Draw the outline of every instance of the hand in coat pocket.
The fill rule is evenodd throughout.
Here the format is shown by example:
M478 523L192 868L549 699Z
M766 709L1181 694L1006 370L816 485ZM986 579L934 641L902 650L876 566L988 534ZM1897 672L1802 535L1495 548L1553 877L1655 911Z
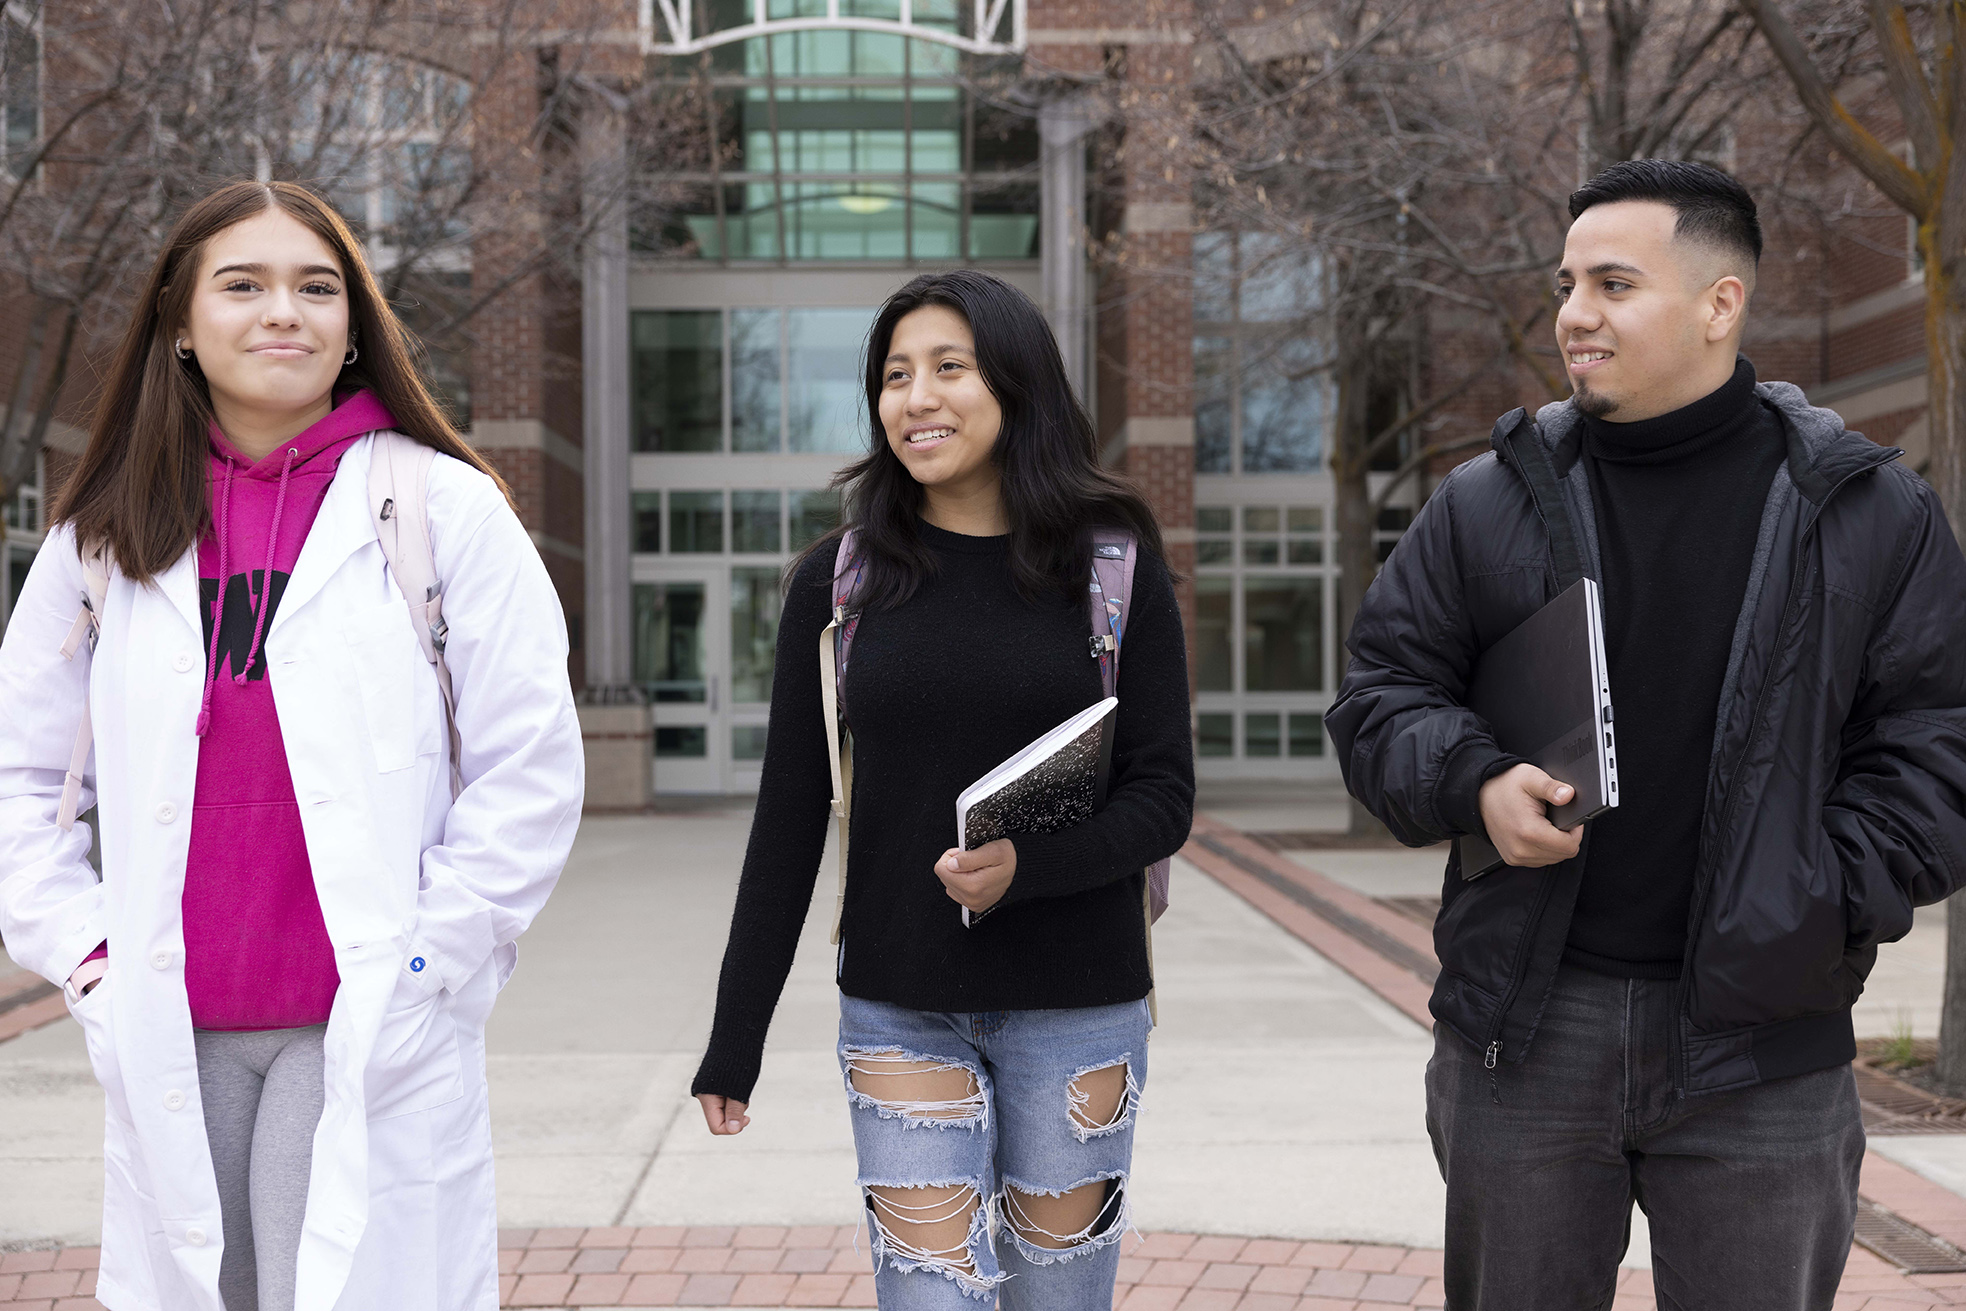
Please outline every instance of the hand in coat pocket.
M462 1096L461 1062L450 993L442 991L427 995L401 981L385 1013L364 1075L368 1117L371 1121L405 1115L443 1105Z

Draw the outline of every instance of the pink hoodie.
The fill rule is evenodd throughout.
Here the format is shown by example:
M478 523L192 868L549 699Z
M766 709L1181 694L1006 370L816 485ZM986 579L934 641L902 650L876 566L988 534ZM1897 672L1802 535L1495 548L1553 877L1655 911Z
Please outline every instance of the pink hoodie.
M208 668L197 732L202 736L182 907L187 989L194 1028L262 1031L324 1023L340 983L318 899L267 671L264 641L285 587L344 453L360 435L394 426L393 416L366 390L347 397L321 420L256 463L237 452L213 426L209 469L213 529L198 544L199 571Z

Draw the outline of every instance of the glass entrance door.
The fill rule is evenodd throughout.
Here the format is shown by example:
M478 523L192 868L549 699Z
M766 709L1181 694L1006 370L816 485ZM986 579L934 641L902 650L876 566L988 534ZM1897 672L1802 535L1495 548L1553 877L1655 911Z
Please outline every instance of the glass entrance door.
M687 569L668 566L657 572L639 572L634 587L634 675L654 708L654 786L658 793L720 793L726 790L729 738L729 690L726 685L728 624L715 622L727 611L724 570L712 567Z

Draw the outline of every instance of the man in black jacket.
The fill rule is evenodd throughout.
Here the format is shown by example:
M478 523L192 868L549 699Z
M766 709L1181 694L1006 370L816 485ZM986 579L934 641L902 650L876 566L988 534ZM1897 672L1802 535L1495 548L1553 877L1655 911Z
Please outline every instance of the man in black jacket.
M1450 856L1436 935L1436 1051L1427 1075L1429 1127L1448 1190L1446 1280L1451 1311L1573 1311L1610 1306L1634 1198L1649 1216L1660 1306L1740 1311L1830 1307L1851 1241L1863 1137L1852 1074L1852 1006L1882 944L1908 932L1914 906L1944 899L1966 878L1966 564L1933 492L1898 460L1783 383L1760 383L1738 349L1762 242L1753 200L1733 178L1703 165L1640 161L1612 166L1572 196L1555 331L1574 386L1571 400L1498 422L1493 450L1446 477L1365 596L1348 640L1352 662L1327 720L1350 790L1410 845L1486 831L1509 865L1468 881ZM1574 833L1554 829L1544 808L1569 793L1540 770L1505 753L1462 699L1480 653L1584 574L1603 587L1621 805Z

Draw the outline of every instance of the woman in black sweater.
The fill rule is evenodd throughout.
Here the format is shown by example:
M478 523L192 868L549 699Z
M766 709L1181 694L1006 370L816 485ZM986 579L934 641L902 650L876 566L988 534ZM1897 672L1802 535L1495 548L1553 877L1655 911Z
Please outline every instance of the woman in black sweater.
M1003 1307L1075 1311L1109 1308L1126 1213L1135 1104L1145 1077L1150 977L1143 868L1179 849L1191 826L1193 781L1184 636L1157 524L1139 493L1098 466L1094 429L1072 393L1046 320L1026 296L989 274L961 271L920 276L890 298L870 331L866 369L872 450L842 474L860 574L845 610L859 615L840 686L854 753L848 864L837 972L842 998L840 1053L883 1308L959 1308L1001 1297ZM722 970L712 1039L693 1086L713 1134L743 1130L768 1028L813 894L832 791L818 645L833 612L838 532L813 545L792 567L781 622L764 775ZM1065 830L1010 835L966 852L948 848L957 794L1016 751L1103 696L1088 604L1094 528L1131 534L1140 555L1124 622L1110 788L1105 806Z

